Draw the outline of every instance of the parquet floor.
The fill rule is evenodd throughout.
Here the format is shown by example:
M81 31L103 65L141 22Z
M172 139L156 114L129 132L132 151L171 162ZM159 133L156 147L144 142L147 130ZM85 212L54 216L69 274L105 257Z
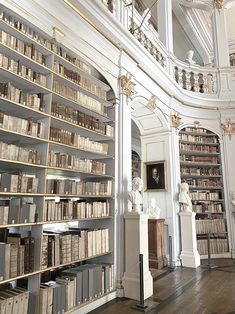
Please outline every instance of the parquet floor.
M147 301L152 302L157 302L158 305L147 313L172 314L235 314L235 261L228 259L215 260L213 263L220 267L210 270L206 268L200 267L196 269L182 268L178 268L173 271L166 274L158 279L154 279L154 295ZM136 314L140 312L131 308L133 306L138 302L124 298L119 298L92 312L92 314ZM205 260L202 264L206 264Z

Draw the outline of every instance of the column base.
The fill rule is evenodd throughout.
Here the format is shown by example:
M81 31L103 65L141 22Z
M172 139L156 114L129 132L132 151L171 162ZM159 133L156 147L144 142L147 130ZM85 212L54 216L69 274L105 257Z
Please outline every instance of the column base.
M124 275L122 282L124 289L124 296L127 298L133 299L139 301L140 299L140 281L139 274L133 273L129 273L125 272ZM148 298L153 295L153 279L151 275L150 271L148 271L144 273L144 300Z
M182 261L182 265L183 267L198 268L196 267L200 266L200 254L199 256L198 252L188 252L182 251L180 257Z

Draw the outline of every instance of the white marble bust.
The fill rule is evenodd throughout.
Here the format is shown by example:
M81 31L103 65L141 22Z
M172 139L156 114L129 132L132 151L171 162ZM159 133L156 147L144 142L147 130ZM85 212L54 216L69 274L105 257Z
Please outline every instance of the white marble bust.
M189 187L188 183L184 182L182 184L181 182L180 188L179 199L179 203L180 203L182 207L182 211L187 212L192 212L192 203L189 194Z
M189 50L186 55L186 57L185 61L189 63L190 64L195 64L196 63L193 59L194 51L193 50Z
M143 187L143 181L141 178L137 177L132 180L132 191L128 193L128 200L130 205L129 207L133 208L129 211L136 212L140 212L141 210L141 204L143 203L143 199L141 194L139 193L142 191Z
M147 213L150 215L150 219L151 218L159 219L160 217L160 209L156 204L156 200L153 198L152 197L149 201L148 207L147 209Z

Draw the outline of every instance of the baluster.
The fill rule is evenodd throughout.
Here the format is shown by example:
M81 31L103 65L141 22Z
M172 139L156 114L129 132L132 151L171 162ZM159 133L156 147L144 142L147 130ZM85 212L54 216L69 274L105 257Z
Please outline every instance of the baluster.
M204 83L203 74L201 73L199 73L199 80L198 78L199 86L199 91L200 93L204 93Z
M194 76L194 72L191 71L190 74L190 90L194 92L195 91L194 88L195 81Z
M178 67L174 67L174 72L175 70L174 74L175 72L175 80L179 85L179 78Z
M185 85L187 90L191 90L191 86L190 77L191 77L190 72L186 72L185 70Z
M194 90L195 92L199 92L199 77L198 73L194 73Z
M210 72L207 76L207 90L209 94L214 93L214 85L213 76Z
M183 87L183 71L180 69L178 69L178 83L180 87Z
M182 70L182 87L183 89L187 89L186 84L186 71L184 70Z
M209 81L210 79L208 74L206 75L205 73L203 77L204 83L203 87L204 89L204 93L209 93Z

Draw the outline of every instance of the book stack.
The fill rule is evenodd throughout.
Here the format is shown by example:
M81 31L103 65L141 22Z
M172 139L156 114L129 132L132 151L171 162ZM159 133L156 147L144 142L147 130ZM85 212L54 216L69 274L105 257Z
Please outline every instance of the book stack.
M223 212L223 208L221 203L217 203L205 204L201 203L203 204L193 204L193 211L197 213L206 213L204 212L211 213L221 213Z
M25 162L33 164L41 164L41 152L35 149L31 149L20 146L15 145L13 144L9 144L5 142L0 141L0 159L5 159L18 161Z
M1 258L0 263L1 263L0 272L0 280L5 280L19 276L25 274L30 273L34 271L34 245L35 241L33 237L21 237L21 235L16 233L8 233L7 229L5 237L5 242L0 242L0 254Z
M47 83L47 79L46 75L44 75L28 67L23 64L19 60L17 61L6 56L0 53L0 67L1 67L15 74L22 76L22 77L31 81L44 87L46 87ZM0 40L4 40L1 36L4 32L0 30Z
M30 94L26 92L23 91L15 86L10 82L5 82L7 83L0 83L0 96L7 99L20 104L31 108L37 110L44 111L44 104L43 95L42 93L34 94Z
M214 188L221 188L221 184L219 180L213 179L196 179L190 178L192 179L186 179L186 181L189 185L189 186L193 187L197 187Z
M203 220L196 220L196 230L197 234L219 233L226 233L225 220L223 219L215 219L211 220L205 219L201 219Z
M53 127L50 127L50 140L53 141L71 146L81 149L86 150L93 152L105 154L109 153L108 152L108 144L99 142L93 141L88 138L83 137L76 133L72 132L66 130Z
M63 168L71 169L79 171L97 174L103 174L103 176L106 172L106 164L95 160L85 159L81 159L73 155L66 154L58 152L52 151L49 152L48 161L48 165L52 167L56 167Z
M80 75L78 73L68 69L61 63L57 61L54 61L54 63L53 70L57 73L72 81L77 84L79 84L80 80Z
M26 290L19 287L18 287L11 289L7 289L0 291L0 313L3 314L13 313L26 314L28 313L29 297L29 292Z
M188 162L203 163L214 164L218 164L219 161L217 157L207 156L199 156L185 155L181 155L180 157L180 161L183 162Z
M106 107L102 105L102 103L95 99L86 95L85 94L70 87L62 84L62 83L54 79L53 82L53 91L58 94L62 95L64 97L72 100L87 108L103 115L107 115L107 109Z
M85 89L92 93L98 97L104 99L105 101L107 97L106 92L105 90L100 87L100 86L93 83L85 77L82 76L80 79L80 85Z
M10 205L4 205L0 206L0 225L12 224L29 223L33 223L37 221L37 217L38 215L36 211L36 206L33 202L28 199L20 198L11 198L9 204Z
M38 192L38 189L39 179L35 177L29 176L24 175L20 173L3 173L1 174L0 175L0 192L22 193L34 193L34 194Z
M211 238L210 241L210 246L211 254L219 254L228 252L228 240L225 238ZM204 255L208 254L208 246L207 239L198 239L197 242L197 248L200 255Z
M0 30L0 42L5 45L13 49L29 58L30 58L38 63L39 63L45 66L45 58L42 53L41 53L36 49L34 44L29 44L25 43L19 39L2 30Z
M41 268L45 269L49 267L56 266L77 261L81 259L89 258L98 255L104 254L109 252L109 231L107 228L94 230L90 229L86 229L70 228L69 231L63 232L54 232L44 231L42 242L42 259Z
M212 136L208 137L202 136L189 135L182 133L181 132L180 137L182 141L186 141L198 143L214 144L218 143L218 141L216 137L217 136Z
M47 179L46 184L46 193L49 194L59 194L66 195L64 194L73 195L95 195L100 196L105 195L110 196L112 192L112 181L108 180L109 181L95 182L85 182L67 179Z
M220 198L220 193L218 192L201 191L195 191L197 192L193 192L189 193L189 195L192 201L193 200L219 200Z
M180 143L180 150L191 152L193 151L194 152L212 153L218 153L218 147L213 146L199 145L192 145L188 144Z
M191 175L204 176L202 175L209 176L220 176L220 171L219 167L213 167L215 168L208 167L204 168L206 167L195 168L191 167L181 167L181 174L184 175Z
M52 102L51 113L52 115L59 118L70 122L86 128L94 131L98 133L103 134L109 136L113 136L113 127L107 124L100 121L94 117L86 114L71 107L66 106L61 104L53 103Z
M45 124L41 122L35 122L31 119L23 119L15 116L11 116L4 113L5 112L0 112L0 128L2 128L5 130L7 130L15 132L22 134L29 135L34 137L45 138Z
M43 212L43 216L42 221L54 221L74 219L98 218L103 217L107 217L110 215L109 206L109 202L85 202L79 201L75 202L71 201L66 201L56 202L52 200L47 200L44 207Z
M113 264L107 264L86 264L68 269L62 271L60 277L56 277L55 281L46 282L41 284L39 293L40 307L39 314L50 313L63 313L70 310L75 307L79 306L83 303L96 299L104 294L114 290L114 269Z

